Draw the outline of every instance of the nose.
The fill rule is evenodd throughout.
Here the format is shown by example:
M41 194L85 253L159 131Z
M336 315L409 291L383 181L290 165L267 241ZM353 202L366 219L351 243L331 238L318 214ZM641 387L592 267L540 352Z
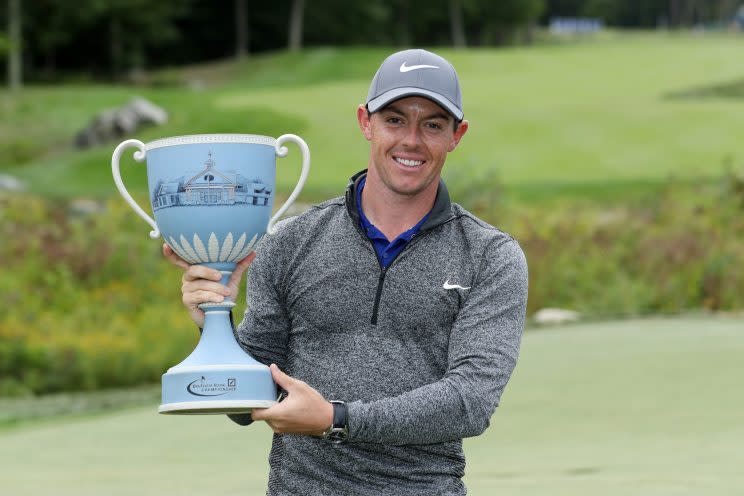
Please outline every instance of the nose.
M407 147L412 148L416 148L420 141L420 130L418 126L412 123L408 125L405 129L405 133L402 140L402 144Z

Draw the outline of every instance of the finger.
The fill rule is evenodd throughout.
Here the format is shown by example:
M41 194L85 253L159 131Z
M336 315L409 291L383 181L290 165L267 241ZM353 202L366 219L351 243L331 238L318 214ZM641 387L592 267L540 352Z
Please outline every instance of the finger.
M221 303L225 300L223 295L207 291L198 291L184 294L181 301L188 307L194 308L203 303Z
M222 274L217 270L205 266L197 265L192 265L185 272L182 279L183 282L189 282L201 279L205 279L215 281L221 280Z
M270 368L272 375L272 377L276 384L288 391L288 392L296 388L297 385L301 382L289 376L280 370L276 364L271 364Z
M166 243L164 243L162 249L164 255L168 261L177 266L181 268L188 269L189 264L176 254L170 246Z
M253 408L251 415L254 420L259 420L267 421L267 423L274 418L274 414L273 407L267 408Z
M230 296L230 289L227 287L217 282L200 279L199 280L188 282L184 282L182 285L181 290L183 294L192 293L198 291L205 291L226 296Z

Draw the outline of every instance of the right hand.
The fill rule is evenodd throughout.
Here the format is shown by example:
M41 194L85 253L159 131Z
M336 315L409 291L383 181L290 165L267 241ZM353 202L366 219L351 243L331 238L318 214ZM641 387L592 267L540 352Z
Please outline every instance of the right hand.
M237 297L242 276L253 261L256 255L253 251L245 258L238 262L227 285L219 284L222 277L220 271L201 265L191 265L176 254L167 244L163 244L163 253L168 261L184 270L182 278L182 301L188 311L190 316L199 328L204 328L204 311L198 308L199 304L207 302L221 303L226 297L234 301Z

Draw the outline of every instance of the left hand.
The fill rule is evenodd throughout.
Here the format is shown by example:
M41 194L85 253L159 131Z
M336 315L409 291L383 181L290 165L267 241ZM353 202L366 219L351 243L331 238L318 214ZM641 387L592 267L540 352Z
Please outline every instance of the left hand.
M267 409L253 409L252 414L253 420L265 420L275 433L286 433L319 436L333 424L333 406L316 390L304 382L289 376L280 370L276 364L272 364L270 368L273 379L277 385L288 391L287 397L279 403Z

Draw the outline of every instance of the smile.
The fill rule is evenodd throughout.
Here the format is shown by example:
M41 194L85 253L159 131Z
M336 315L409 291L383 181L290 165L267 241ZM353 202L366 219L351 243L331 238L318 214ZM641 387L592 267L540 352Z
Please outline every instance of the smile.
M423 164L425 162L422 160L413 160L405 159L398 157L394 157L394 160L398 163L407 167L417 167Z

